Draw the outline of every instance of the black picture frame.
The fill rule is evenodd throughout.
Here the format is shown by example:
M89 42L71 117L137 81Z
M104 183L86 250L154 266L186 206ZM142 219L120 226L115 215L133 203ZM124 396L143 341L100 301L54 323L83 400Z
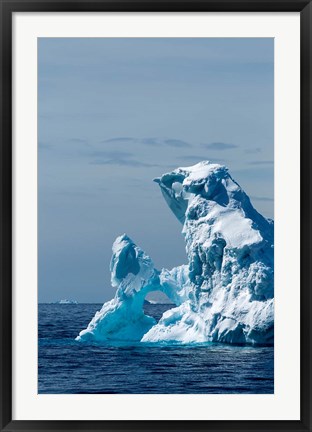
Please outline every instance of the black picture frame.
M86 431L115 430L121 431L170 430L188 431L195 430L220 431L312 431L311 412L311 270L311 203L311 73L311 38L312 6L310 0L156 0L63 0L19 0L0 0L1 26L1 108L0 125L1 135L0 139L1 181L1 262L0 266L1 283L0 296L1 318L0 347L1 363L0 388L1 410L1 431L57 431L82 430ZM293 12L300 12L301 52L301 87L300 91L301 103L301 147L300 176L301 182L300 195L301 201L300 240L301 262L300 266L301 278L300 318L301 332L300 336L301 348L300 376L301 394L301 412L299 421L76 421L12 421L12 232L12 16L14 12L97 12L95 11L134 12Z

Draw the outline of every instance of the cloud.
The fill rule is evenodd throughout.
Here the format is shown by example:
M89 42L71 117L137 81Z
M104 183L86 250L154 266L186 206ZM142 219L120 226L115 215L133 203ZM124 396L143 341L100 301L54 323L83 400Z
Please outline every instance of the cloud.
M140 167L150 167L159 166L159 165L147 163L148 162L139 161L132 158L136 155L130 152L116 151L104 151L98 150L100 151L93 151L91 154L95 159L89 163L95 165L115 165L119 166Z
M132 137L115 137L113 138L106 139L100 142L102 143L106 143L123 142L129 142L136 141L136 139Z
M68 142L80 144L88 145L88 143L86 139L76 138L72 138L68 139Z
M247 149L243 150L246 152L244 153L250 154L254 154L263 152L261 151L263 150L259 147L255 148Z
M144 144L149 145L155 146L162 145L162 143L158 138L154 138L150 137L148 138L144 138L139 141Z
M112 150L106 150L89 145L86 140L77 138L67 139L67 144L59 147L60 154L69 154L72 156L83 157L89 164L96 165L110 165L134 167L149 167L162 166L157 164L138 160L135 157L136 153L116 149ZM50 144L40 143L41 148L51 148Z
M248 163L251 165L273 165L274 163L274 161L268 160L264 161L252 161Z
M111 151L99 150L94 150L90 152L89 151L89 155L93 157L107 159L126 159L130 158L134 156L134 153L121 151L115 150Z
M130 142L137 143L145 145L154 146L168 146L178 148L184 148L191 147L191 144L183 140L174 138L170 138L148 137L140 138L134 137L111 137L100 142L103 143L123 143Z
M200 145L205 148L211 150L215 150L222 151L231 149L238 148L238 146L234 144L227 143L221 142L212 142L214 143L205 144L205 143Z
M252 200L266 202L271 202L275 200L273 198L265 197L250 196L251 201Z

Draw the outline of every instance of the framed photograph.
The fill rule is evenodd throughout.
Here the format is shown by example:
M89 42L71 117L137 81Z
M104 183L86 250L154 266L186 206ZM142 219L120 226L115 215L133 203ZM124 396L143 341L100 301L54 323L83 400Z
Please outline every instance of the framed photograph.
M1 430L192 430L223 431L311 430L311 297L310 293L311 205L311 125L311 1L208 1L199 2L45 1L5 1L1 2L2 111L1 116Z

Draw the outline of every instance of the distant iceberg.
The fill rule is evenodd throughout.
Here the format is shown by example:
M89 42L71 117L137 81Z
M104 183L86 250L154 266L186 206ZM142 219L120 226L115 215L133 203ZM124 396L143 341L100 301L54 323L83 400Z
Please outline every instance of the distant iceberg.
M112 286L117 289L114 299L105 303L100 311L96 313L86 329L81 331L76 339L80 341L117 341L176 344L189 344L209 342L217 342L241 344L273 344L274 334L274 222L260 215L253 207L248 196L232 178L226 167L204 161L193 166L179 168L156 179L168 206L183 226L182 233L185 239L188 264L170 269L157 270L149 256L125 234L117 238L113 245L113 254L110 266ZM147 294L155 291L162 291L176 306L165 312L159 322L144 313L143 306Z
M54 304L78 304L78 302L74 300L61 299L61 300L54 302Z
M145 299L149 304L175 304L161 291L153 291L149 293L148 293Z

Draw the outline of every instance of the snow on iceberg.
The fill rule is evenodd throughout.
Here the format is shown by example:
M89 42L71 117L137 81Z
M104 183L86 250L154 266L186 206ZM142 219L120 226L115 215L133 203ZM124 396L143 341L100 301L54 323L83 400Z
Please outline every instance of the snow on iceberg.
M85 330L80 333L76 340L111 341L122 340L155 343L199 343L212 341L228 343L273 344L274 332L274 222L263 217L255 210L246 194L230 175L226 167L204 161L193 166L179 168L156 179L168 205L183 226L182 233L185 238L188 264L168 270L164 269L160 271L155 268L151 259L126 235L117 238L113 246L113 254L111 262L112 284L116 289L115 298L104 304ZM176 306L165 312L159 322L144 314L143 305L146 295L154 291L163 291Z

